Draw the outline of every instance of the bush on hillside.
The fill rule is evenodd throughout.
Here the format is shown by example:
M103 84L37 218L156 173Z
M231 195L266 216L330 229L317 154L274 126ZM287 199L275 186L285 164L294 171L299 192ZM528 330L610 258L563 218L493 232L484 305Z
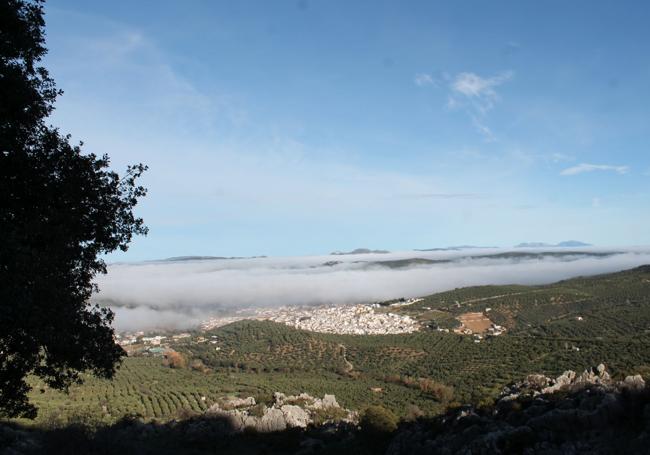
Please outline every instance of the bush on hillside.
M396 430L399 421L396 415L389 410L381 406L374 405L367 408L362 415L360 423L362 429L367 432L373 434L386 434L391 433Z
M454 388L437 382L430 379L421 378L419 382L419 386L422 391L426 393L431 394L438 402L443 403L449 403L452 399L454 395Z
M163 365L173 368L177 369L186 368L187 364L186 358L182 354L174 350L170 350L165 353L163 360Z

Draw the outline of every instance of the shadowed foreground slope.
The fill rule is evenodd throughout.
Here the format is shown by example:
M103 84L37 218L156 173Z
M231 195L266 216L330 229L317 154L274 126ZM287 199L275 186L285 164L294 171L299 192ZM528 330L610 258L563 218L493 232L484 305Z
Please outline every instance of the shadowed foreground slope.
M74 424L61 428L27 429L14 425L0 425L0 454L73 453L96 454L238 454L385 453L391 455L477 453L481 454L548 453L572 454L577 453L646 453L650 442L650 392L640 376L629 376L624 381L614 382L602 365L580 374L569 370L553 380L541 375L530 375L523 381L510 385L492 405L475 408L468 406L452 409L439 417L402 422L396 427L389 414L375 412L362 417L359 425L343 422L265 433L237 430L221 415L204 415L162 424L126 418L112 425L95 428Z

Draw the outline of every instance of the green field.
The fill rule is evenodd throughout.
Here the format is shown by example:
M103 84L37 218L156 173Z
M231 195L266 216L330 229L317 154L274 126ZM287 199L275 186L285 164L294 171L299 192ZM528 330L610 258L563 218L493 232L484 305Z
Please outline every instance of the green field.
M614 376L650 372L650 267L590 278L579 278L545 286L487 286L459 289L430 296L413 305L390 310L449 325L459 313L489 309L489 318L508 327L506 334L476 343L472 337L428 330L412 334L371 336L321 334L302 331L272 322L242 321L177 342L170 346L184 355L190 364L199 360L208 368L201 372L191 368L174 369L164 366L161 357L127 357L113 382L89 377L83 385L72 387L69 394L52 391L36 381L30 398L41 409L36 423L66 422L79 418L110 422L128 414L139 414L145 418L166 420L205 410L220 396L232 394L268 399L273 392L323 394L334 393L342 405L354 409L362 409L370 404L381 404L404 416L411 404L430 414L439 412L448 404L486 401L498 394L504 385L532 373L558 374L567 369L582 369L604 362ZM453 387L453 398L444 400L416 384L422 379ZM198 342L199 335L216 342Z

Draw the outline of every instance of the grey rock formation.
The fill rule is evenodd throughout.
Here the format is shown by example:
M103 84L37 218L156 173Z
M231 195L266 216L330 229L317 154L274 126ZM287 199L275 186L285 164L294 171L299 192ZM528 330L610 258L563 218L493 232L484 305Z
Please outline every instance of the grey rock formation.
M313 417L315 412L332 408L341 409L334 395L325 395L322 399L313 397L305 393L288 396L279 392L273 394L274 402L271 407L256 405L254 398L250 397L245 398L225 397L219 400L206 411L206 416L223 419L232 432L241 432L248 428L261 432L270 432L279 431L289 428L306 428L314 422ZM340 422L356 422L358 418L357 414L346 409Z
M559 376L553 379L542 375L536 374L528 375L525 380L511 385L504 389L499 399L507 401L515 399L522 395L530 395L534 397L543 394L552 394L556 392L564 390L568 391L575 390L587 387L600 387L604 389L611 389L619 386L611 378L604 364L600 364L596 367L588 369L579 374L571 370L567 370ZM638 379L625 379L629 382L628 387L641 388L645 386L643 380L639 375Z
M646 384L644 380L641 375L636 375L632 376L627 376L621 384L622 388L634 390L642 390L645 388Z
M268 408L261 418L253 418L248 426L254 428L258 431L263 432L267 432L280 431L285 429L289 426L284 414L280 409L274 408Z
M273 395L273 399L275 404L281 406L286 401L287 397L284 393L279 392L275 392Z
M214 408L216 411L217 409L224 410L228 410L241 408L254 406L256 403L253 397L242 398L230 396L221 398L218 403L214 404L209 410Z
M540 393L553 393L558 391L565 387L567 387L572 384L576 377L576 373L572 370L568 370L554 380L550 380L551 385L542 389Z
M294 405L283 405L280 409L283 415L284 415L284 419L289 427L297 427L306 428L311 421L309 413L303 409L298 406Z
M322 406L323 408L334 407L339 407L339 405L334 395L331 395L325 394L322 400Z
M391 441L386 453L390 455L487 454L508 454L512 453L533 454L579 454L649 453L650 441L650 394L641 375L629 376L619 382L612 380L604 364L578 374L570 370L553 379L542 375L529 375L526 379L505 388L501 396L492 407L477 409L470 407L454 409L432 422L418 422L400 428Z

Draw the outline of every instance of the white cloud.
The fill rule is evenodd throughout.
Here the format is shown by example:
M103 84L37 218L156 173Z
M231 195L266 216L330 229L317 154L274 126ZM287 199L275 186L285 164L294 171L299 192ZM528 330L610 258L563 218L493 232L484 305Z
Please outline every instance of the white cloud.
M499 98L495 88L511 79L513 75L512 71L507 71L490 78L483 78L474 73L466 72L458 74L451 83L451 89L455 92L475 101L479 103L478 106L485 111L489 110Z
M629 171L629 167L624 165L601 165L585 163L582 163L577 165L563 170L559 175L568 176L591 172L596 171L607 171L614 172L621 175L625 174Z
M500 98L496 90L497 87L512 79L514 73L511 71L506 71L492 77L484 78L472 72L465 72L457 74L451 81L449 87L452 93L448 96L447 107L452 110L457 109L464 108L470 117L475 128L485 139L488 142L496 141L496 136L492 130L486 125L484 119L489 111L492 110Z
M424 73L419 73L415 75L414 82L417 85L421 87L423 86L432 85L437 86L436 82L430 74Z

